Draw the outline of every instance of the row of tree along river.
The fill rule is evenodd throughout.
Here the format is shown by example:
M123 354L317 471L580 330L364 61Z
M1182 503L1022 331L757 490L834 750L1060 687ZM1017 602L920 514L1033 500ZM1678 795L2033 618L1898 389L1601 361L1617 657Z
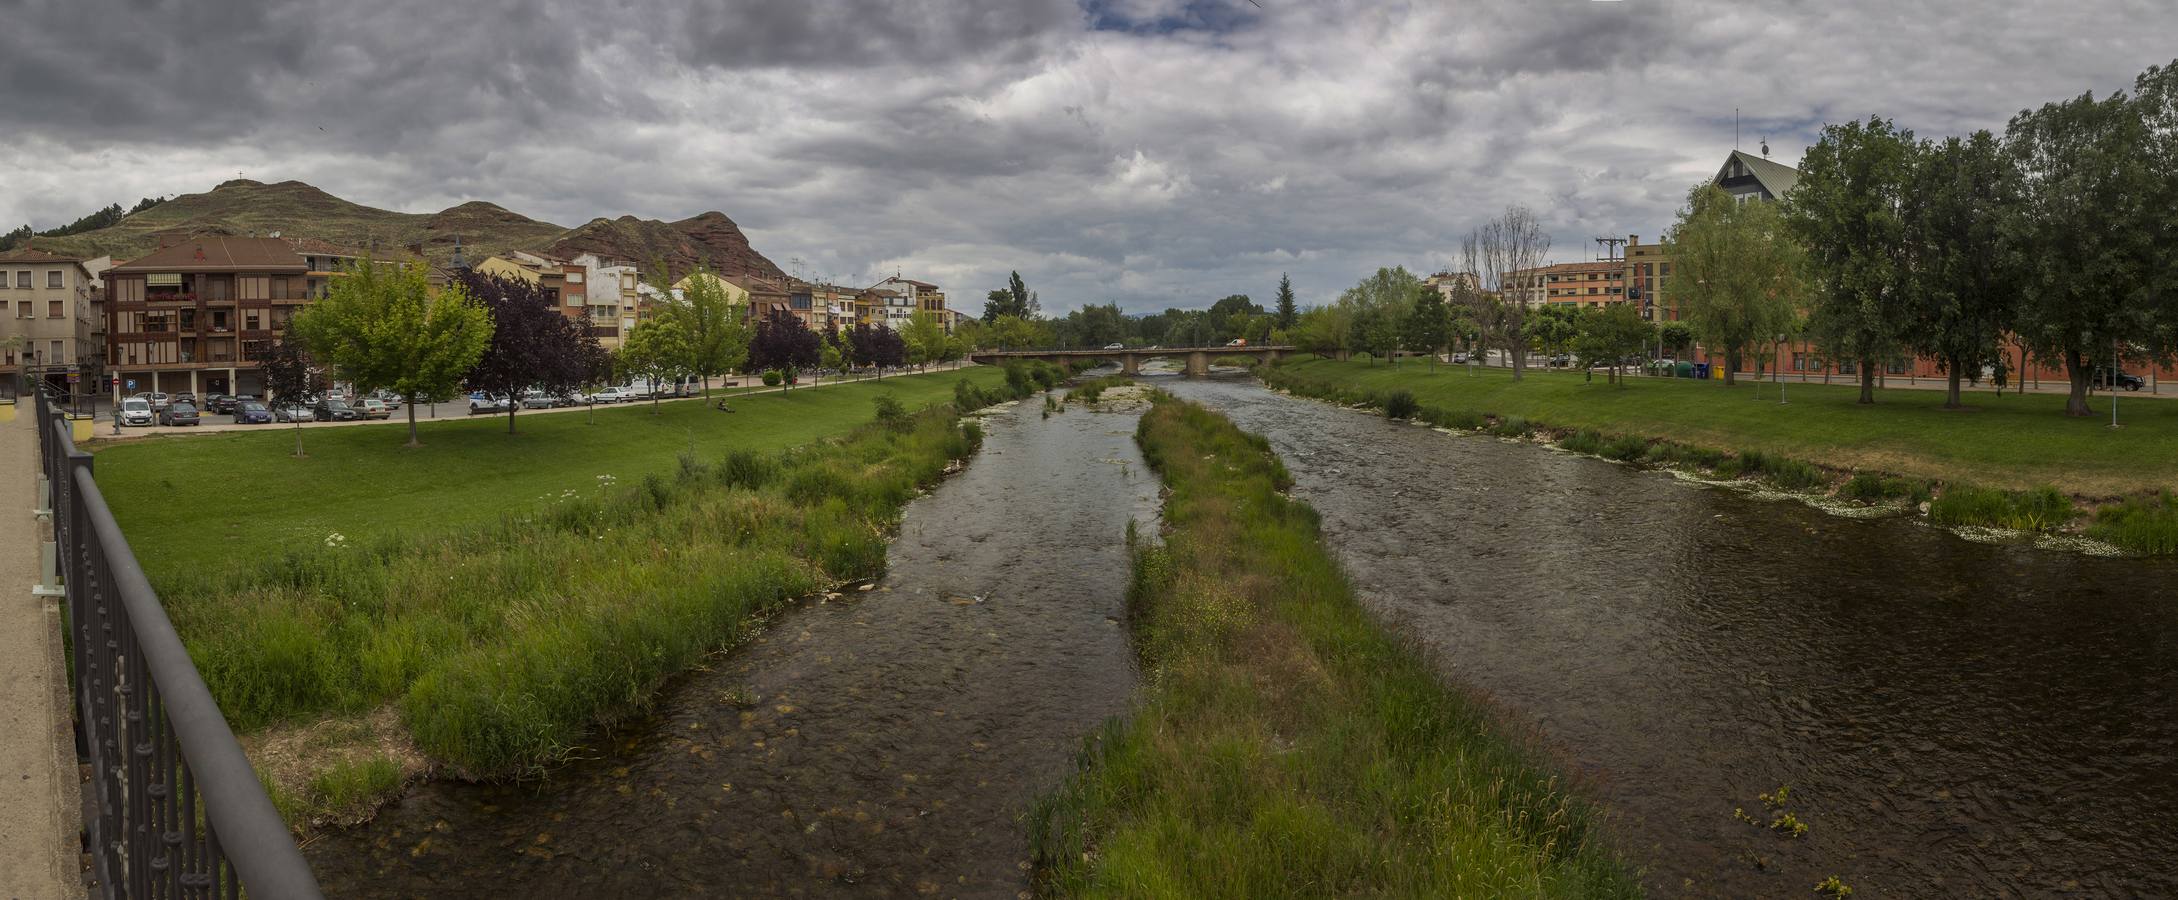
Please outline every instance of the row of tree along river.
M1609 810L1618 844L1661 896L1798 896L1833 874L1864 896L2178 893L2178 715L2178 609L2166 592L2178 565L1973 542L1903 519L1855 520L1526 445L1442 433L1268 392L1250 379L1150 379L1269 437L1323 517L1326 536L1384 619L1425 643L1451 677L1488 695ZM428 784L362 826L316 841L311 858L334 896L1014 895L1028 888L1021 812L1066 773L1079 740L1103 717L1124 712L1135 677L1123 627L1126 523L1154 518L1157 485L1132 445L1133 410L1038 417L1026 402L991 418L980 458L910 509L878 585L786 612L757 640L676 684L652 715L602 736L595 753L534 782L508 785Z

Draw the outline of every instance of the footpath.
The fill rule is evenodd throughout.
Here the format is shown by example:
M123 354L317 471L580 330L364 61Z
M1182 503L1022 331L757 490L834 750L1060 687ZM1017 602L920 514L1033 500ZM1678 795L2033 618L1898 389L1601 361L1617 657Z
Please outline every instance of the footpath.
M36 597L30 589L40 580L41 546L50 534L49 526L35 520L39 455L32 403L0 410L0 899L21 900L82 896L78 848L80 808L71 724L68 716L60 608L56 599Z

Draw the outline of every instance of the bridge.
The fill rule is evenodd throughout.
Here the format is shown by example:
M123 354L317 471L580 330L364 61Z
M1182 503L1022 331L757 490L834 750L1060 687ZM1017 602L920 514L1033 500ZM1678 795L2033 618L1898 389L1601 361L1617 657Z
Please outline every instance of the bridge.
M1206 376L1213 357L1249 357L1266 364L1279 360L1283 355L1296 349L1289 345L1263 345L1259 346L1164 347L1085 350L1018 350L980 351L969 354L971 360L980 364L996 364L1011 359L1039 360L1056 364L1071 360L1117 361L1127 375L1139 374L1142 360L1153 358L1181 358L1185 360L1185 373L1190 376Z

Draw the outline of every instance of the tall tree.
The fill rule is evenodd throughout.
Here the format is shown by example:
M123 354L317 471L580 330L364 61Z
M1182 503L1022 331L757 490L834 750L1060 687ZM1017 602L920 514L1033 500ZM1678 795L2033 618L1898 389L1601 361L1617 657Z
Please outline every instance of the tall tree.
M987 324L994 323L999 316L1013 314L1012 293L1007 289L1001 288L988 291L982 316L982 321Z
M1674 270L1666 279L1667 289L1679 300L1683 321L1696 337L1724 351L1727 385L1735 382L1741 356L1751 347L1760 345L1789 329L1805 291L1802 249L1789 233L1776 203L1739 202L1715 185L1704 184L1692 189L1687 207L1681 210L1669 245Z
M1424 287L1417 294L1405 323L1402 342L1407 350L1424 354L1433 368L1438 359L1438 354L1448 345L1450 321L1440 294L1435 289Z
M658 385L676 379L687 370L687 363L692 351L688 336L680 321L672 317L658 316L640 322L628 332L615 355L617 366L623 373L640 375L650 387L654 415L658 414Z
M523 280L503 278L468 270L457 273L452 280L487 310L492 322L491 338L476 364L463 376L468 388L509 396L508 433L515 432L515 417L523 390L535 388L558 394L570 392L588 380L596 342L587 315L573 320L560 313L538 284ZM409 403L411 419L415 403Z
M1643 320L1636 304L1627 302L1605 304L1601 308L1586 310L1575 320L1580 334L1574 345L1585 366L1592 367L1599 361L1607 363L1610 380L1624 388L1626 382L1621 369L1626 358L1640 353L1653 331L1649 323Z
M1275 311L1277 318L1277 327L1283 329L1291 329L1296 321L1297 313L1294 294L1288 274L1282 273L1275 300Z
M317 371L307 349L304 338L291 329L281 337L262 345L253 358L260 368L268 392L267 403L296 403L311 390ZM295 419L295 458L305 457L300 419Z
M2092 416L2087 400L2093 368L2128 342L2153 341L2135 351L2161 357L2168 349L2154 340L2158 314L2156 296L2158 257L2169 251L2157 247L2157 220L2166 221L2170 211L2151 209L2171 174L2153 170L2148 154L2155 143L2143 112L2149 110L2118 91L2099 101L2090 93L2020 113L2011 120L2006 137L2007 152L2021 173L2019 215L2006 218L2007 238L2015 248L2022 294L2014 329L2021 343L2038 358L2061 360L2070 376L2066 415Z
M688 371L702 378L704 394L708 399L711 379L734 371L744 363L748 355L750 336L745 320L745 308L728 297L721 282L700 266L677 297L667 292L669 299L663 314L678 319L689 344Z
M1905 195L1915 199L1902 207L1909 270L1904 338L1910 350L1940 359L1948 377L1946 409L1961 406L1961 376L1999 362L2004 338L2020 300L2019 279L2007 269L2007 248L2002 235L2004 220L2017 212L2017 177L1996 136L1983 129L1963 140L1953 137L1938 143L1925 142L1915 149Z
M1528 347L1526 324L1528 305L1541 276L1538 272L1549 252L1552 240L1534 213L1523 206L1512 206L1499 216L1483 224L1464 241L1462 250L1466 271L1475 272L1491 296L1475 303L1475 312L1489 338L1504 346L1515 382L1523 378Z
M451 394L482 357L493 336L492 316L457 280L432 293L423 265L381 265L368 258L346 268L328 283L326 295L295 316L289 330L300 334L320 362L328 363L362 391L389 389L405 398L409 424L408 447L420 446L415 417L417 399Z
M1527 318L1526 333L1528 342L1550 358L1568 351L1581 333L1581 311L1577 306L1569 304L1546 304L1531 312Z
M925 369L930 362L937 361L945 356L948 337L936 314L928 311L917 311L910 319L900 336L910 359Z
M1016 270L1010 273L1008 288L1011 300L1010 313L1025 319L1034 319L1040 316L1040 305L1036 294L1027 288L1021 274Z
M1873 404L1877 367L1902 351L1911 308L1904 219L1905 189L1914 153L1913 134L1877 117L1866 121L1826 126L1818 142L1807 151L1787 204L1787 220L1807 252L1815 282L1809 327L1829 354L1860 361L1862 404Z

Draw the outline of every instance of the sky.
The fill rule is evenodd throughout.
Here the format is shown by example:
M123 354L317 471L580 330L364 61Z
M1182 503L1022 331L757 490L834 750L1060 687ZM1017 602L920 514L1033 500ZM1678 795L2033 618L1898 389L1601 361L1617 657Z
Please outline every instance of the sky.
M1594 259L1596 236L1659 235L1693 184L1711 177L1737 143L1793 163L1825 123L1881 115L1926 137L1999 129L2018 110L2065 97L2127 89L2138 72L2178 56L2178 4L2168 0L1246 0L372 0L0 0L0 226L54 227L110 203L207 190L225 179L301 180L365 205L425 213L479 198L562 226L624 214L672 220L716 209L738 221L761 253L804 276L865 284L896 273L943 285L966 313L1017 269L1050 313L1110 301L1132 312L1202 306L1234 292L1266 302L1288 272L1303 304L1326 302L1379 266L1444 269L1464 233L1515 203L1533 209L1552 231L1554 260Z

